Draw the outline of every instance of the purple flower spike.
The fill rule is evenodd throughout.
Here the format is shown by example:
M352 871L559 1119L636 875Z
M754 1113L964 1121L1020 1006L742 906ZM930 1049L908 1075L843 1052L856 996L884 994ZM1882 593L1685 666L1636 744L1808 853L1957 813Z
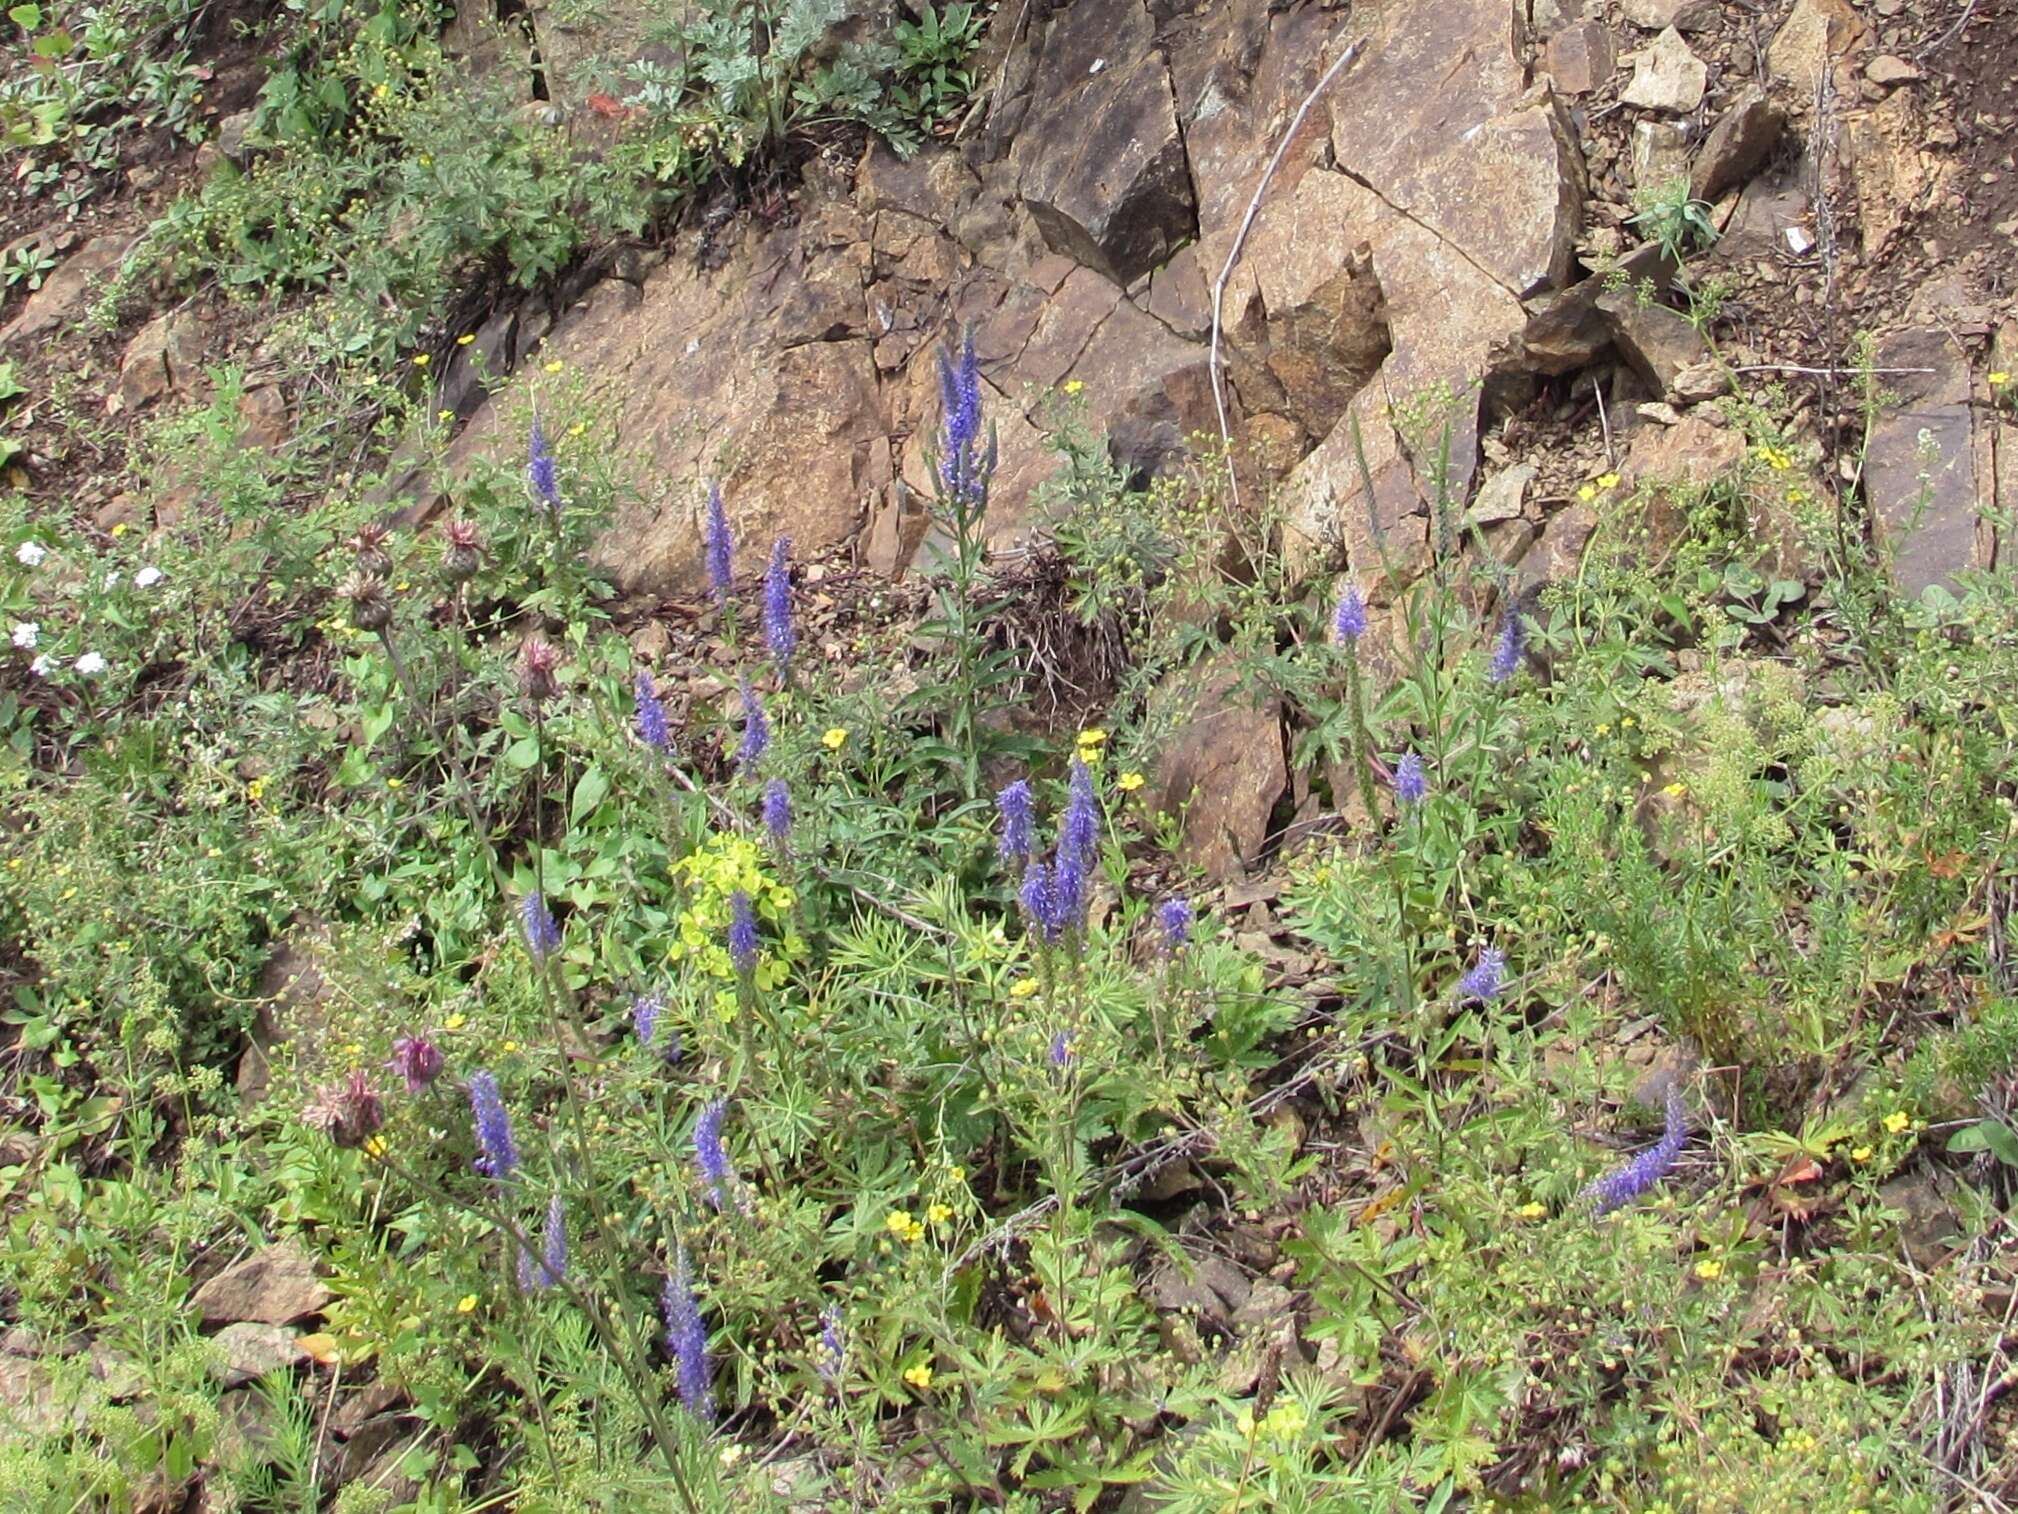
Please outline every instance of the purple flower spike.
M846 1350L841 1311L837 1305L831 1305L821 1313L821 1331L815 1355L815 1367L821 1378L831 1386L838 1385L846 1359Z
M711 483L707 505L704 547L705 564L712 591L718 604L726 604L733 587L732 542L723 496L719 483Z
M1489 682L1495 685L1506 683L1519 669L1524 651L1525 627L1518 605L1511 605L1505 613L1487 672Z
M556 461L549 447L537 415L533 421L530 435L528 455L528 480L533 493L540 503L550 510L558 511L561 506Z
M674 1273L667 1279L662 1296L662 1308L666 1324L665 1345L675 1364L678 1394L685 1409L702 1424L712 1423L715 1411L707 1351L707 1331L693 1286L690 1264L683 1247L677 1251Z
M475 1137L480 1153L478 1169L500 1184L509 1180L517 1169L520 1160L513 1138L507 1113L494 1075L485 1069L472 1074L468 1082Z
M564 1206L557 1192L550 1199L545 1219L540 1257L536 1260L528 1250L522 1248L517 1259L518 1281L522 1292L542 1291L558 1285L566 1277L567 1251Z
M1595 1213L1602 1215L1630 1203L1655 1186L1671 1172L1687 1139L1686 1116L1682 1094L1678 1083L1671 1083L1666 1095L1664 1132L1660 1141L1629 1161L1587 1186L1583 1193L1592 1202Z
M733 1182L733 1173L723 1140L722 1127L726 1112L726 1101L718 1098L704 1108L696 1124L694 1136L697 1166L714 1207L719 1210L723 1205L726 1193Z
M1087 862L1083 854L1068 851L1062 842L1054 861L1052 880L1054 915L1047 938L1055 941L1065 930L1083 930L1090 901L1090 892Z
M1333 625L1334 640L1338 645L1354 646L1367 630L1366 607L1358 589L1355 585L1348 584L1338 602Z
M770 743L770 727L758 695L746 678L741 683L741 697L745 721L742 739L735 760L740 773L747 777L752 773L767 751Z
M1483 950L1474 966L1460 978L1457 987L1460 1001L1490 1001L1499 995L1504 985L1505 955L1499 949L1489 947Z
M404 1080L409 1094L417 1094L430 1085L444 1068L444 1057L438 1047L424 1036L402 1036L393 1042L390 1068Z
M1058 937L1058 914L1056 897L1049 868L1042 860L1031 862L1026 869L1019 897L1029 927L1039 932L1047 942L1055 942Z
M1049 1060L1054 1069L1062 1072L1069 1069L1076 1060L1077 1052L1067 1030L1061 1029L1054 1034L1049 1047Z
M1413 751L1402 756L1395 768L1393 783L1397 798L1404 805L1412 806L1421 803L1426 797L1428 790L1426 777L1420 757Z
M634 692L637 731L641 740L647 747L663 753L671 752L671 739L665 710L648 671L641 669L636 674Z
M562 939L560 931L541 893L534 891L525 897L521 905L521 918L528 951L535 963L543 965L549 956L560 947Z
M788 560L791 539L781 536L775 543L765 578L763 615L767 647L779 668L784 670L789 664L797 644L792 615L791 587Z
M727 947L732 966L737 974L746 978L753 973L758 961L760 946L758 930L751 899L746 892L737 889L731 896L731 922L728 930Z
M657 1040L657 1028L665 1007L665 996L659 992L635 996L632 1005L632 1018L634 1030L642 1047L652 1048ZM681 1040L676 1030L669 1030L659 1048L661 1057L668 1063L676 1063L682 1055Z
M993 466L993 456L984 456L981 447L981 409L978 364L971 328L957 354L942 349L939 359L942 417L939 466L941 483L948 497L971 504L983 498Z
M1067 806L1061 820L1058 843L1058 865L1062 868L1068 856L1077 859L1082 868L1090 865L1097 854L1100 828L1099 810L1090 769L1084 761L1075 757L1070 771Z
M773 779L766 786L762 806L762 820L773 842L778 848L783 849L789 842L793 818L788 786L783 780Z
M1027 863L1034 849L1032 792L1027 781L1017 780L997 792L996 801L1001 820L1001 832L998 848L998 859L1006 864Z
M1174 957L1187 945L1194 921L1193 907L1187 898L1179 896L1165 901L1157 910L1156 918L1164 955Z

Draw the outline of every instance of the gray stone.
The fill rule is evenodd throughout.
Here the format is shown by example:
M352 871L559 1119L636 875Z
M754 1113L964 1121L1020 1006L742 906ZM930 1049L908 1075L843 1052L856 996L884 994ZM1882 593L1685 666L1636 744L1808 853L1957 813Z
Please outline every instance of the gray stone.
M1588 94L1601 87L1610 77L1617 64L1617 46L1610 30L1597 21L1585 21L1567 27L1550 38L1543 54L1544 67L1559 90L1568 95Z
M1687 131L1679 123L1665 120L1643 119L1634 123L1631 145L1631 165L1633 184L1642 193L1651 193L1687 176L1689 159Z
M67 259L45 279L40 289L32 293L18 316L0 333L0 347L21 350L19 344L41 339L81 318L122 262L134 239L126 235L106 235L94 238Z
M1601 297L1598 308L1605 314L1617 351L1652 392L1671 401L1682 399L1674 383L1679 372L1709 359L1707 343L1685 316L1663 305L1643 303L1626 292L1614 292Z
M217 1333L215 1339L224 1352L223 1386L232 1387L293 1367L306 1359L307 1353L297 1344L295 1334L282 1326L241 1320L227 1325Z
M1745 443L1742 435L1732 428L1715 426L1692 414L1673 427L1655 427L1642 431L1632 441L1619 471L1626 486L1650 484L1703 487L1735 468L1744 459Z
M1986 498L1986 480L1980 477L1968 356L1941 330L1927 326L1894 333L1878 343L1875 366L1897 369L1927 368L1933 372L1889 375L1884 382L1898 402L1881 415L1870 436L1863 481L1871 515L1901 588L1913 596L1932 584L1953 589L1956 574L1978 562L1979 504Z
M1240 879L1267 842L1269 817L1289 780L1283 750L1280 701L1240 688L1240 670L1228 661L1210 663L1163 686L1153 701L1160 722L1171 722L1171 733L1158 750L1152 795L1155 810L1183 821L1182 860L1220 881Z
M1691 50L1679 31L1670 25L1637 55L1634 77L1620 96L1623 103L1639 108L1681 114L1692 112L1701 102L1707 87L1707 66Z
M1887 88L1915 81L1922 77L1921 70L1895 55L1884 54L1873 58L1865 67L1865 75L1875 84Z
M1852 59L1869 45L1870 29L1846 0L1798 0L1770 44L1767 61L1770 77L1790 90L1798 108L1810 109L1825 73L1840 61Z
M1470 518L1482 525L1514 519L1522 515L1526 491L1538 474L1538 468L1530 463L1518 463L1503 469L1482 482L1469 512Z
M1147 9L1074 6L1059 13L1046 30L1033 88L1045 107L1028 115L1015 147L1020 196L1051 249L1096 269L1124 287L1167 260L1176 247L1196 236L1197 212L1167 64L1151 43Z
M314 1263L298 1241L292 1239L266 1246L207 1280L195 1290L189 1303L205 1325L250 1321L273 1325L287 1324L317 1313L336 1295L316 1274Z
M1690 192L1693 198L1713 203L1747 180L1777 147L1786 126L1786 112L1755 86L1721 116L1698 150L1691 176Z

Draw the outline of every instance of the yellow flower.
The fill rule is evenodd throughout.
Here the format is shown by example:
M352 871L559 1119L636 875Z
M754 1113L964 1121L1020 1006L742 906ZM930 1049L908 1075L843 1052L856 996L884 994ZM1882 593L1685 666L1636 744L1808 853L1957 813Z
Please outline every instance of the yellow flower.
M1599 723L1595 728L1594 734L1598 737L1602 738L1608 735L1611 729L1609 723Z
M1096 748L1104 744L1108 738L1108 734L1104 729L1096 728L1090 728L1079 732L1076 744L1082 748Z
M935 1203L928 1207L926 1219L928 1224L934 1227L943 1225L952 1218L954 1212L951 1207L942 1203Z
M379 1135L373 1135L365 1141L362 1148L367 1156L375 1158L383 1158L388 1148L384 1137Z
M1011 997L1017 999L1026 999L1036 994L1039 990L1040 985L1037 979L1032 977L1025 977L1012 984L1009 991Z
M451 422L454 418L454 410L445 408L437 412L437 420L444 423Z
M464 333L457 338L457 345L464 347L471 345L476 339L475 333Z
M1061 389L1067 396L1075 396L1083 392L1085 386L1082 380L1072 379L1065 382Z
M1694 1272L1697 1277L1705 1281L1713 1281L1722 1275L1724 1269L1720 1262L1713 1260L1705 1260L1695 1265Z
M10 870L18 871L23 867L24 863L22 858L18 857L10 858L7 865Z
M1850 1156L1852 1161L1861 1164L1870 1161L1873 1155L1873 1149L1868 1146L1859 1146L1851 1151Z
M469 1314L476 1308L478 1301L476 1294L466 1294L456 1303L456 1311L460 1314Z
M444 1022L444 1028L449 1031L456 1031L462 1029L466 1022L466 1018L464 1014L457 1012L449 1015Z
M428 366L431 360L428 353L417 353L410 359L414 367L423 368Z
M386 780L386 786L390 789L396 790L404 787L404 781L396 777L391 777Z
M1596 482L1599 489L1608 490L1616 488L1621 483L1621 476L1616 472L1609 471L1599 476Z
M513 1039L507 1039L501 1043L501 1051L506 1054L516 1053L520 1049L520 1043Z
M956 1165L949 1169L949 1177L953 1183L963 1183L966 1178L966 1171L964 1166Z
M1905 1110L1897 1110L1884 1118L1883 1125L1887 1132L1896 1134L1905 1130L1910 1123L1910 1116Z
M1538 1219L1544 1217L1547 1211L1545 1206L1539 1202L1531 1201L1517 1208L1516 1214L1519 1218L1530 1220Z
M128 522L118 522L113 525L110 534L115 538L122 537L128 529Z
M1662 792L1670 798L1681 798L1688 792L1687 784L1677 781L1666 785Z
M1987 377L1987 381L1991 387L2003 387L2009 385L2012 381L2012 375L2006 371L1991 372Z
M903 1237L916 1222L907 1210L898 1209L892 1211L886 1216L885 1227L894 1234Z
M586 433L586 422L576 422L568 428L566 434L572 438L579 437Z
M930 1366L922 1363L905 1370L903 1374L904 1381L919 1391L929 1390L933 1379L933 1372Z
M565 366L563 360L555 359L544 364L544 371L549 374L556 374L562 372Z
M1580 501L1588 503L1596 498L1598 491L1595 484L1587 483L1579 488L1577 492Z
M828 728L822 736L822 743L829 751L838 751L846 742L850 733L846 728L836 726Z
M1805 492L1799 489L1789 489L1786 494L1786 499L1789 504L1798 505L1805 503L1807 499Z
M1145 782L1144 775L1138 771L1129 771L1121 775L1117 780L1117 788L1126 794L1141 789Z

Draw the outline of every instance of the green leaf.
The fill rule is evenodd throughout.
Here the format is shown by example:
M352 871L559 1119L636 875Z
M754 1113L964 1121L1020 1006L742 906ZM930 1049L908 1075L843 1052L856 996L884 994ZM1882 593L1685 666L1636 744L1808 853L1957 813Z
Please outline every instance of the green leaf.
M1947 1151L1955 1155L1987 1150L2006 1166L2018 1168L2018 1134L2002 1121L1986 1119L1955 1133L1947 1144Z
M600 765L591 765L582 774L575 787L570 810L571 825L579 826L588 815L592 814L609 791L609 780Z
M24 29L32 31L40 27L44 16L39 5L29 3L15 6L8 11L9 17Z
M528 735L516 741L505 750L504 759L508 765L521 769L529 769L538 763L540 754L540 744L536 736Z

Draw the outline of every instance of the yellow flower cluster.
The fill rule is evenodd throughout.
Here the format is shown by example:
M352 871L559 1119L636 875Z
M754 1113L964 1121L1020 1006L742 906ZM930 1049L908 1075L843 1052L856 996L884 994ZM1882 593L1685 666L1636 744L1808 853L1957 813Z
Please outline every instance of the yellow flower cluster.
M716 833L694 852L674 863L672 872L684 884L690 903L679 915L676 938L668 952L669 962L686 964L728 985L736 975L725 944L735 892L746 893L760 921L785 925L797 898L791 889L763 871L764 854L753 840L736 834ZM787 928L781 952L767 949L753 974L758 990L776 989L787 979L790 962L805 954L804 941ZM736 997L727 987L717 1000L726 1015L733 1015Z
M910 1245L916 1245L923 1240L926 1226L907 1210L898 1209L893 1211L885 1218L885 1226L892 1235Z
M1257 1437L1264 1440L1291 1442L1299 1438L1307 1427L1309 1418L1301 1405L1292 1400L1284 1400L1276 1405L1257 1423L1250 1412L1243 1411L1236 1420L1236 1428L1243 1437Z

